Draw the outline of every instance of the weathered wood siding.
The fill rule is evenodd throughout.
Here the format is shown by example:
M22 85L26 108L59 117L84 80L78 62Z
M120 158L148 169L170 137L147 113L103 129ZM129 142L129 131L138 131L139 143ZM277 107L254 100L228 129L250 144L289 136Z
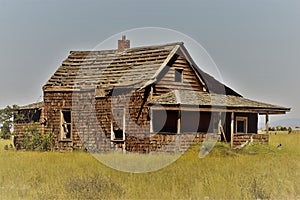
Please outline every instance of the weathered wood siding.
M203 91L203 86L197 78L197 77L194 71L186 60L186 59L181 56L178 56L175 60L170 63L169 64L162 73L159 80L155 86L153 96L156 97L169 92L176 89L184 89L196 91ZM182 69L183 77L183 81L181 82L175 82L175 69Z
M73 140L63 141L60 140L61 122L61 115L60 111L63 109L71 109L72 107L72 92L44 92L44 98L45 116L46 120L47 118L47 123L45 129L46 132L52 132L53 134L53 138L54 144L53 149L56 150L72 150L73 148L74 143L71 141L75 141L75 144L78 144L80 140L79 139L76 135L72 133L72 139ZM80 149L81 144L77 145Z
M216 141L220 141L220 135L215 135L204 133L187 133L179 134L169 133L171 134L163 133L159 133L157 134L151 134L150 143L150 151L153 152L168 152L172 153L173 152L183 152L187 150L191 145L196 144L200 144L208 137L214 137Z
M149 91L147 90L136 91L132 90L128 91L124 90L123 92L119 90L118 95L109 96L102 98L98 98L96 101L97 118L100 123L101 129L108 138L110 138L111 131L112 109L125 109L125 136L126 134L125 147L126 151L135 152L149 152L149 139L150 125L149 112L147 102L150 98Z
M267 134L246 134L244 135L235 135L234 138L233 142L234 146L240 145L248 141L250 142L251 140L251 136L253 140L253 142L258 143L264 144L268 144L269 140L269 135Z

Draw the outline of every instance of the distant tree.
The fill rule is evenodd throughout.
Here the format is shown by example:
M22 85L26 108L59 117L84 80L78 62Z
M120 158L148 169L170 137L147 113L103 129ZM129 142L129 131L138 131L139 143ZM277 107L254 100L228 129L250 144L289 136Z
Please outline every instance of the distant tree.
M275 131L275 128L273 127L269 127L269 131Z
M15 112L18 107L17 105L13 105L11 106L7 106L6 108L2 109L0 109L0 125L1 123L0 132L0 137L4 139L9 139L12 133L11 134L11 130L13 125L14 116Z
M2 126L1 129L1 135L0 133L1 138L5 139L9 139L11 135L11 133L10 129L9 124L5 122Z
M289 135L292 131L292 128L290 127L288 127L288 133Z

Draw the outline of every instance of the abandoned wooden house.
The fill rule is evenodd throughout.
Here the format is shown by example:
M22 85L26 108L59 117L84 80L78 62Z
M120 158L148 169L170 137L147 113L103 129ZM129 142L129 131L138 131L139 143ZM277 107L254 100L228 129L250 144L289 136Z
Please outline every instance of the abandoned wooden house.
M53 133L53 150L70 150L87 148L92 151L103 152L119 149L123 151L135 152L176 151L185 150L193 142L201 142L208 134L217 133L218 139L236 145L250 138L263 142L268 142L268 134L258 134L258 114L266 115L266 125L268 125L269 114L284 114L291 109L247 99L201 70L192 59L183 43L178 43L130 48L130 41L123 36L118 42L118 49L97 51L72 51L53 75L43 87L44 99L42 103L34 104L20 108L19 113L28 116L21 120L15 122L15 130L16 144L21 137L24 131L22 127L34 122L39 122L39 131Z

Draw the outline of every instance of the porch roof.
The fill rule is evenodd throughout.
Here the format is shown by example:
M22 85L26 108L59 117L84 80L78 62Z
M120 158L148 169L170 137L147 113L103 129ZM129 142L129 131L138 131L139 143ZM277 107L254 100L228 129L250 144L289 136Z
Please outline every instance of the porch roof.
M171 92L163 95L151 101L150 104L155 107L155 105L162 105L168 107L174 107L199 108L209 108L210 111L216 110L232 112L251 112L263 114L267 113L270 114L283 114L290 111L290 108L270 104L252 100L238 96L217 94L205 92L199 92L184 90L175 90Z
M27 110L32 109L39 109L43 107L44 103L42 102L37 102L35 103L34 103L22 106L19 107L18 110L26 110L29 109Z

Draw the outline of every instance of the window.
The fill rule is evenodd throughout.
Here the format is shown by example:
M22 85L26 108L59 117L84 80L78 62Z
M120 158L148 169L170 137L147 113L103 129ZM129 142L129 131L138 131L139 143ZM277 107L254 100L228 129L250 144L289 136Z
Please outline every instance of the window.
M123 108L116 108L118 109L113 109L112 115L111 128L111 140L125 140L125 109Z
M152 113L152 126L153 132L158 133L166 132L167 133L177 133L178 112L179 111L167 110L153 110Z
M238 117L240 116L236 117L236 133L247 133L248 119L247 117Z
M61 110L61 139L71 139L71 111L69 110Z
M183 80L183 69L175 69L175 82L182 82Z
M19 110L14 116L15 121L18 123L26 123L35 122L39 122L41 114L41 109L26 109L22 110Z

